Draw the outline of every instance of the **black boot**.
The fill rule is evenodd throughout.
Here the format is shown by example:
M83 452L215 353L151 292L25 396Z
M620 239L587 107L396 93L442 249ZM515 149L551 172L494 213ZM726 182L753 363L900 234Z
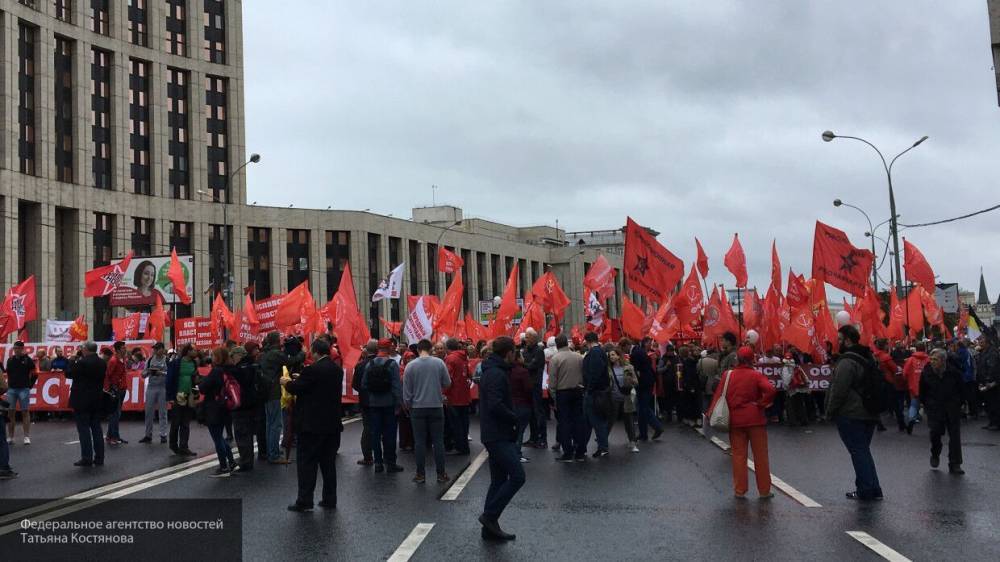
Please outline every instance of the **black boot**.
M485 539L502 540L500 541L514 540L517 536L505 532L500 528L497 520L490 518L485 515L481 515L478 519L482 526L482 531L481 535Z

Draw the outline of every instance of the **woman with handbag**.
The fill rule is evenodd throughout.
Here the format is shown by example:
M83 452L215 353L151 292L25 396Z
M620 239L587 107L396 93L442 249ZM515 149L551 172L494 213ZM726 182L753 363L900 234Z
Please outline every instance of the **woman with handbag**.
M762 373L752 368L754 357L753 349L745 345L737 351L737 366L723 374L707 414L714 429L725 431L727 425L730 433L731 454L735 497L743 499L748 489L748 446L752 448L757 488L761 499L773 498L768 458L765 410L772 404L776 392L774 387Z
M618 419L622 419L625 425L629 449L634 453L639 452L636 440L636 431L634 423L634 416L636 409L634 389L638 384L638 378L634 369L619 347L611 346L608 353L611 381L612 400L614 405L612 414L609 423L609 434Z
M219 347L212 351L212 367L210 373L202 379L198 386L203 398L202 406L204 410L204 424L207 426L215 447L219 463L219 467L209 476L214 478L229 477L236 466L232 450L224 437L225 426L230 422L230 413L226 406L223 392L225 384L224 375L227 369L232 368L229 364L229 353L225 347Z
M188 344L181 349L178 358L168 363L165 385L169 404L169 417L170 423L168 440L170 449L175 454L185 456L195 456L196 454L188 448L191 421L196 417L194 408L197 402L197 392L196 385L198 377L197 360L198 352L192 345Z

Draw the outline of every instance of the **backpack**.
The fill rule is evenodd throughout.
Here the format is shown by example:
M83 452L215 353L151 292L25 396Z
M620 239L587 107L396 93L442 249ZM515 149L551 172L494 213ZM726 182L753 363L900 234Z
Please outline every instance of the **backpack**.
M227 410L231 411L239 408L241 404L241 390L238 381L230 373L226 372L222 374L223 380L223 387L220 393L219 398Z
M849 359L861 366L863 370L860 379L854 381L852 388L861 397L863 406L870 415L878 415L887 410L889 406L883 383L883 374L876 361L870 361L853 352L845 352L840 357Z
M390 365L392 361L388 359L380 362L373 360L367 364L367 388L370 393L381 394L391 391L392 386L391 379Z

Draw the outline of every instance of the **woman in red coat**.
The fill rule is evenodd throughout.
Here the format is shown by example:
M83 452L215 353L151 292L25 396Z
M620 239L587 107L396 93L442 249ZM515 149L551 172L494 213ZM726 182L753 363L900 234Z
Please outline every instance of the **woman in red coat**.
M737 351L738 365L723 375L716 389L708 414L714 409L715 402L719 399L728 377L729 381L726 397L730 415L730 440L735 496L743 499L748 489L748 446L752 448L758 492L761 498L773 497L768 458L765 410L771 405L776 393L775 388L762 373L752 368L754 354L752 348L744 346Z

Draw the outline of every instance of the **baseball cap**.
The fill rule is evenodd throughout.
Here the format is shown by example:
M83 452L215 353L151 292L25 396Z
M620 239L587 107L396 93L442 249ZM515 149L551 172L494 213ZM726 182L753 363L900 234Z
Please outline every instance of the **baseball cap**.
M24 347L25 345L23 341L19 340L18 340L13 343L13 347Z

